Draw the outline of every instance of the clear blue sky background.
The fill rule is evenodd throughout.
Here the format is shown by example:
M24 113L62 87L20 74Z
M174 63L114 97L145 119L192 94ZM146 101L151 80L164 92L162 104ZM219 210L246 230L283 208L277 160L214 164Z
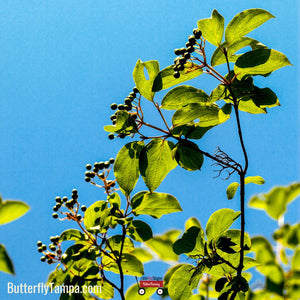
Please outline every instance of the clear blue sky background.
M199 19L209 17L215 7L224 16L227 23L237 12L256 7L268 9L275 17L249 35L268 46L285 53L294 65L277 71L267 78L256 78L255 83L261 87L268 86L277 93L282 106L271 109L267 115L254 115L240 114L250 161L249 175L261 175L267 180L264 186L247 185L247 198L256 193L265 192L276 185L286 185L299 179L299 37L298 0L274 1L218 1L138 0L94 1L47 1L33 0L19 1L0 1L0 143L1 147L0 164L0 190L4 199L20 199L26 201L32 209L19 220L0 227L0 242L5 245L15 264L16 277L0 273L0 299L20 299L20 295L6 295L7 282L34 284L45 282L53 266L40 262L40 256L36 250L36 240L48 241L49 236L59 234L73 223L56 221L51 216L55 195L70 195L72 188L78 188L80 200L87 205L104 198L103 193L84 182L85 164L114 157L125 140L109 141L102 127L109 123L110 103L116 102L120 103L133 87L132 71L138 58L145 60L158 59L162 68L172 64L174 58L173 49L183 46ZM212 178L215 174L207 159L202 171L193 173L177 168L169 174L158 190L171 193L179 199L183 208L183 212L165 216L158 220L144 218L151 223L155 235L171 228L183 228L185 220L192 216L198 217L204 226L211 213L222 207L239 210L237 200L226 201L225 189L234 177L227 181ZM201 148L212 153L217 145L237 159L242 159L236 133L235 123L233 119L207 134L200 142ZM246 230L252 235L263 234L269 238L277 225L262 212L248 209ZM188 83L209 92L217 83L214 79L202 76ZM167 268L166 264L151 263L145 266L146 275L162 276ZM287 218L291 223L299 221L299 201L290 205ZM26 299L42 299L41 295L21 295ZM141 181L135 190L145 189ZM49 299L58 298L54 294Z

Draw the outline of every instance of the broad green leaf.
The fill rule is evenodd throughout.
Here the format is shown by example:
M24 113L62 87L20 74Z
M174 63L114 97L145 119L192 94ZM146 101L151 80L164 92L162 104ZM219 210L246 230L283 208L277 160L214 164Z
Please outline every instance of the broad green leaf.
M295 251L293 256L292 259L291 264L292 270L296 271L300 271L300 247L298 247Z
M138 89L142 96L151 101L153 101L154 95L155 94L152 90L153 83L155 79L159 72L159 65L158 61L153 60L145 62L143 62L139 59L137 62L133 72L133 78ZM145 76L144 70L145 68L148 74L148 80Z
M15 275L14 268L13 264L6 250L4 245L0 244L0 271L5 272L9 274Z
M227 26L225 32L225 39L228 44L232 43L234 41L239 39L248 33L252 31L267 21L271 18L275 17L267 11L262 9L250 9L242 12L236 15L230 22Z
M170 280L171 277L177 269L186 264L180 263L179 263L173 266L168 269L164 276L164 288L168 288L168 284Z
M145 290L145 294L143 295L139 295L138 290L139 292L139 286L138 284L134 284L128 288L125 295L125 299L132 300L151 300L151 295L153 295L157 289L156 287L147 287Z
M117 181L121 189L125 195L129 195L135 186L139 177L139 159L140 153L144 146L144 142L141 141L137 142L132 142L125 145L121 149L117 155L116 160L114 166L114 173Z
M224 53L224 49L226 50L229 63L230 62L235 62L237 59L241 54L235 55L236 52L241 49L247 46L249 46L254 50L261 48L267 48L267 47L258 41L254 39L247 37L241 37L241 38L235 41L229 45L228 44L227 42L222 43L214 52L211 59L211 64L212 66L216 66L221 64L226 63L226 58Z
M59 240L60 242L69 240L80 241L84 241L85 239L85 237L83 233L78 230L74 229L68 229L61 233Z
M104 201L97 201L89 207L87 209L85 213L84 222L85 227L88 231L93 232L99 232L99 230L93 228L100 224L100 220L103 215L105 214L105 209L106 211L108 202Z
M225 208L217 211L212 214L209 219L206 226L206 232L207 240L209 241L218 237L227 230L240 215L242 213L233 211L232 209Z
M285 247L292 248L292 249L297 247L300 243L300 225L299 223L292 226L289 224L285 224L280 228L274 232L273 237L276 241L278 241Z
M267 264L261 265L257 267L257 271L258 271L267 277L267 279L276 285L280 285L283 284L284 280L284 273L282 269L278 264L274 263L269 263L271 264Z
M129 238L127 237L123 240L122 235L115 235L108 238L106 248L110 251L112 251L120 253L122 244L123 243L123 253L128 253L133 251L134 249L134 245L133 241Z
M201 152L196 144L192 142L185 140L183 140L178 142L175 146L176 151L175 154L175 158L178 164L183 168L190 171L200 170L202 166L204 158L202 152Z
M114 297L114 289L107 281L103 280L95 280L87 282L86 283L86 284L90 289L93 285L96 288L92 288L93 294L94 294L101 299L113 299ZM98 288L101 286L101 289ZM94 299L94 297L90 299Z
M265 180L260 176L248 176L250 177L246 177L245 180L245 184L252 183L259 185L261 185L265 183Z
M193 139L201 139L207 131L214 127L213 126L205 127L199 127L197 124L193 123L195 124L177 126L171 130L173 136L185 136L186 138Z
M210 97L210 102L215 102L221 99L224 99L228 97L228 93L225 86L221 84L211 92Z
M215 276L209 276L205 277L205 274L200 282L200 284L198 289L199 293L199 295L203 296L203 298L195 298L195 299L205 300L204 296L206 297L208 294L209 298L218 298L219 294L219 292L216 292L215 288L215 284L217 280L217 277ZM193 300L193 298L190 299Z
M272 49L258 49L253 51L247 52L239 57L236 62L234 67L234 71L237 76L237 79L240 80L246 76L261 75L265 75L276 70L285 66L291 65L291 64L286 56L280 52Z
M116 124L114 125L110 125L104 126L104 130L108 132L115 133L123 134L127 134L136 133L137 131L137 126L135 121L131 115L126 111L122 110L124 111L117 111L116 114L117 119L116 120Z
M211 17L212 18L199 20L197 23L198 27L202 32L203 37L207 40L212 44L216 46L218 46L221 44L224 30L224 20L223 16L219 14L217 10L213 10Z
M244 265L243 271L247 270L251 268L256 267L260 265L260 263L259 263L254 259L250 257L244 257L243 265Z
M239 183L238 182L234 182L232 183L228 186L226 191L227 197L228 201L229 200L233 199L239 186Z
M144 272L143 265L141 261L133 255L127 253L123 253L121 259L121 266L125 275L137 276L138 277L143 276ZM115 273L119 273L120 271L116 262L109 257L108 256L104 256L102 260L103 265L105 270L111 271Z
M270 243L263 237L255 237L251 239L251 250L255 252L256 254L256 259L258 263L263 264L267 264L274 263L275 261L275 255L272 249L272 247Z
M210 103L202 103L204 104L196 103L191 103L177 110L174 114L172 118L172 122L174 126L183 125L187 124L199 118L199 122L197 122L197 126L205 127L214 126L222 123L229 119L230 117L227 111L224 111L218 107L218 105Z
M200 273L196 275L193 276L195 269L194 265L186 264L176 270L171 277L168 286L168 291L170 296L172 300L188 300L192 295L192 290L196 288L200 279L201 279L202 274Z
M153 256L146 250L142 248L135 248L132 252L131 250L131 254L135 256L143 263L150 261L153 259Z
M176 241L173 245L173 249L176 254L180 254L184 253L190 255L204 255L204 246L205 242L204 237L204 233L202 229L196 226L191 226L193 227L188 228L181 238Z
M148 192L140 192L132 198L131 207L132 205L132 210L135 215L146 214L151 216L155 218L160 218L162 215L167 214L174 212L178 212L182 210L178 201L175 197L169 194L164 193Z
M164 97L161 103L161 108L169 110L174 110L182 107L186 105L186 104L195 103L204 103L208 101L209 97L203 90L200 90L190 86L183 85L175 88L168 92Z
M203 231L202 227L199 221L196 217L192 217L188 219L185 223L185 231L187 231L190 227L195 226L199 228Z
M173 73L174 75L174 65L169 66L161 71L159 72L154 81L152 91L155 92L166 89L181 83L197 77L203 73L203 70L200 68L195 68L193 64L189 62L188 61L185 65L185 69L181 71L180 72L180 77L178 78L174 78Z
M0 225L8 223L13 221L19 218L25 214L30 208L25 202L13 200L5 200L7 201L0 202Z
M248 206L254 207L260 209L264 209L268 215L277 220L286 212L288 203L297 198L300 193L300 183L295 183L287 187L276 187L272 189L269 193L264 194L260 194L251 198Z
M152 230L150 226L146 223L142 221L138 220L134 220L130 223L129 223L127 228L128 230L128 234L131 238L135 240L135 241L142 242L146 241L152 238L153 236Z
M167 261L169 260L172 261L178 261L178 255L174 253L172 246L175 240L179 235L181 231L175 230L171 230L160 236L156 236L146 242L145 244L158 255L160 259Z
M172 142L160 139L154 139L141 150L139 158L139 166L140 172L146 185L152 193L161 183L168 173L177 166L175 159L173 159L172 150L174 148L174 144Z
M118 207L116 208L120 208L121 204L121 199L118 193L117 192L113 192L115 193L110 194L107 199L109 203L111 203L113 206L114 204Z

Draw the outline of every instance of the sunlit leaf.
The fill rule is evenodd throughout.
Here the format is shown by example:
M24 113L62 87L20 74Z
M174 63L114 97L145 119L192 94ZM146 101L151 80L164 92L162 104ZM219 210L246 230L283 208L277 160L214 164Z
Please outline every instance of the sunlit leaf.
M173 159L172 150L174 147L174 143L160 139L153 139L150 143L145 146L140 153L139 162L139 169L145 183L151 192L155 190L161 183L168 173L177 166L175 159Z
M25 214L30 208L25 202L13 200L8 200L0 202L0 225L8 223L13 221L19 218Z
M147 287L145 290L145 294L141 295L138 293L139 289L140 288L138 284L134 284L128 288L125 295L125 299L132 300L151 300L151 295L153 295L157 289L156 287Z
M239 183L238 182L234 182L232 183L228 186L226 191L227 197L228 201L229 200L233 199L239 186Z
M76 241L85 240L85 236L84 235L81 231L74 229L68 229L61 233L60 238L59 236L59 241L73 240Z
M84 222L85 228L89 231L93 232L96 231L100 231L98 230L93 228L100 224L100 220L101 218L105 213L106 208L108 203L105 201L97 201L89 207L87 209L85 213Z
M300 271L300 247L298 247L295 251L293 256L292 259L291 265L292 269L296 271Z
M142 96L151 101L153 101L154 94L155 94L152 90L153 83L155 79L159 72L159 65L158 61L153 60L145 62L143 62L139 59L137 62L133 72L133 78L138 89ZM145 76L145 69L148 74L148 80Z
M288 59L285 55L278 51L270 49L258 49L253 51L247 52L239 57L236 62L234 67L234 71L237 76L237 79L240 80L246 76L261 75L265 75L276 70L285 66L291 65Z
M123 239L122 235L116 235L109 237L106 244L107 244L106 248L110 251L112 251L120 253L121 249L122 244L123 246L123 253L128 253L133 251L134 249L134 245L133 241L130 238L126 237L123 241Z
M267 11L262 9L257 9L252 9L246 10L236 15L230 22L227 26L225 32L225 39L228 44L232 43L233 41L237 40L258 27L271 18L275 17Z
M127 228L129 236L136 241L141 242L146 241L152 238L153 236L151 227L146 223L140 220L133 220L133 221L129 223Z
M199 29L202 31L202 36L212 44L216 46L218 46L221 44L224 30L224 20L223 16L219 14L217 10L213 10L211 17L212 18L199 20L197 24Z
M143 263L147 262L153 259L153 257L146 249L142 248L135 248L135 249L131 251L131 254L135 256Z
M135 186L139 177L139 159L140 153L144 146L144 142L140 141L138 142L133 142L129 143L122 147L120 151L118 152L114 166L114 173L117 181L120 187L125 194L125 195L129 195Z
M104 130L108 132L122 134L127 134L136 133L137 131L137 126L135 121L131 115L126 111L122 110L120 110L115 113L117 119L115 125L110 125L104 126Z
M265 183L265 180L260 176L249 176L245 178L245 184L252 183L259 185L261 185Z
M0 271L5 272L9 274L10 274L14 275L15 273L13 264L6 250L4 245L0 244Z

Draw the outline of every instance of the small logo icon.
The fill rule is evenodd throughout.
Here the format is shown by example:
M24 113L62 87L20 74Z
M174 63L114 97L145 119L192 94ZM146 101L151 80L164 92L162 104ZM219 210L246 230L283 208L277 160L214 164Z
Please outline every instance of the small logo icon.
M146 292L146 288L149 287L157 287L156 293L159 295L162 295L163 293L163 281L162 277L158 277L152 276L153 277L147 276L149 277L142 277L140 281L139 282L139 289L138 291L139 295L144 295Z

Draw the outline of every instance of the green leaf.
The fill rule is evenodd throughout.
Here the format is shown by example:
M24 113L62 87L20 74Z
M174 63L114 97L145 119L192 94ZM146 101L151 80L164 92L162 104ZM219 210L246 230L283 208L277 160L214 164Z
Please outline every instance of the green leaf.
M60 242L69 240L80 241L84 241L85 239L85 237L83 233L78 230L74 229L68 229L61 233L59 240Z
M178 164L183 168L190 171L200 170L202 166L204 159L202 152L201 152L196 144L192 142L186 140L182 140L177 143L175 147L176 151L175 154L175 158Z
M227 26L225 32L225 39L228 44L230 44L234 41L239 39L248 33L252 31L261 25L265 22L275 17L267 11L262 9L250 9L242 12L236 15L230 22Z
M87 286L95 286L95 288L91 290L93 290L93 294L102 299L113 299L114 297L114 288L105 280L94 280L86 283ZM101 290L97 287L101 286ZM95 298L91 298L91 300L93 299Z
M128 253L133 251L134 249L134 244L132 240L130 238L126 237L124 240L124 243L123 240L122 235L115 235L108 238L108 240L106 248L110 251L112 251L120 253L122 242L123 244L123 253Z
M138 89L142 96L151 101L153 101L154 95L155 94L152 90L153 83L155 79L159 72L159 65L158 61L153 60L145 62L143 62L139 59L137 62L133 72L133 78ZM145 76L144 70L145 68L148 74L148 80Z
M269 193L264 194L260 194L251 198L249 204L249 206L265 210L268 215L277 220L286 212L288 203L294 200L300 193L300 183L294 183L287 187L276 187L272 189Z
M139 160L139 166L140 172L146 185L152 193L161 183L168 173L177 166L175 159L173 159L172 150L174 147L174 143L160 139L154 139L141 150Z
M139 292L139 285L137 284L133 284L135 285L130 286L126 292L125 297L125 299L132 300L151 300L151 295L153 295L157 289L156 287L147 287L145 290L145 294L143 295L139 295L138 290Z
M146 192L140 192L133 197L131 202L132 210L135 215L145 214L159 219L162 215L167 214L174 212L178 212L182 210L178 201L175 197L169 194L164 193L160 193L152 192L154 193Z
M205 243L203 230L196 226L191 226L193 227L188 228L181 238L176 241L173 245L173 251L177 254L181 254L183 253L193 255L203 255L204 253L204 243Z
M160 259L167 261L178 261L178 256L173 250L172 246L175 240L181 232L177 230L171 230L160 236L156 236L146 242L146 245L158 255Z
M267 47L258 41L254 39L247 37L241 37L241 38L235 41L229 45L228 44L227 42L222 43L214 52L211 59L211 64L212 66L216 66L221 64L226 63L226 58L224 53L224 49L226 49L228 60L230 62L235 62L240 55L241 57L241 54L235 55L236 52L243 48L247 46L249 46L254 50L262 48L267 48Z
M113 192L115 193L110 194L107 199L109 203L113 204L111 205L115 204L117 208L120 208L121 204L121 199L118 193L117 192Z
M7 201L0 202L0 225L2 225L13 221L19 218L25 214L29 209L30 208L25 202L13 200L5 200Z
M141 261L133 255L127 253L123 253L121 259L121 268L123 269L124 275L129 275L138 277L143 276L144 272L143 265ZM112 272L120 274L119 273L119 269L117 263L109 257L108 256L104 256L102 260L102 262L104 266L104 270L112 271Z
M238 182L234 182L232 183L228 186L226 191L227 197L228 201L229 200L233 199L239 186L239 183Z
M187 231L190 227L195 226L199 228L203 231L202 227L199 221L196 217L192 217L188 219L185 223L185 231Z
M168 92L164 97L161 103L161 108L169 110L174 110L182 107L186 105L186 104L195 103L204 103L208 101L209 97L203 90L200 90L190 86L183 85L175 88Z
M209 219L206 226L206 232L207 240L209 241L218 237L227 230L240 215L242 213L233 211L232 209L225 208L217 211L212 214Z
M239 80L247 76L260 75L265 75L276 70L285 66L291 65L291 64L286 56L280 52L272 49L258 49L253 51L247 52L239 57L236 62L234 67L234 71L237 76L238 81Z
M135 256L143 263L147 262L153 259L153 256L146 250L142 248L135 248L132 252L131 250L131 254Z
M227 111L224 111L218 107L218 105L210 103L202 103L204 104L196 103L191 103L177 110L174 114L172 118L172 122L174 126L183 125L187 124L199 118L198 126L205 127L214 126L222 123L229 119L230 117ZM225 108L227 109L227 105Z
M200 273L196 275L193 276L195 270L194 266L189 264L185 264L177 269L173 274L170 279L168 286L168 291L170 296L172 300L188 300L192 295L192 290L196 288L200 279L201 279L202 274Z
M123 110L124 111L117 111L115 114L117 118L116 120L116 124L114 125L110 125L104 126L104 130L113 133L126 134L136 133L137 131L137 126L135 121L133 118L127 111Z
M291 264L292 270L296 271L300 271L300 247L298 247L295 251L293 256L292 259Z
M224 20L223 16L219 14L217 10L213 10L211 17L212 18L199 20L197 23L198 27L202 32L203 37L209 41L212 45L218 46L221 44L224 30Z
M174 65L169 66L161 71L159 72L154 81L152 91L155 92L166 89L181 83L197 77L203 73L203 70L200 68L195 68L193 64L189 62L188 61L185 65L185 69L181 71L180 72L180 77L178 78L174 78L173 73L174 75Z
M4 245L0 244L0 271L5 272L9 274L15 275L14 267L12 262L6 250Z
M193 139L201 139L207 131L214 127L213 126L205 127L200 127L196 124L192 124L188 125L184 125L178 126L172 129L171 131L173 136L185 136L186 138Z
M136 184L139 177L139 159L140 153L144 146L144 142L140 141L141 142L132 142L125 145L121 149L117 155L116 160L114 166L114 173L117 181L121 189L125 195L129 195L134 188Z
M261 185L265 183L265 180L260 176L248 176L250 177L246 177L245 180L245 184L252 183L259 185Z
M103 215L105 214L105 209L106 211L108 202L104 201L97 201L89 207L87 209L85 213L84 221L85 229L91 232L99 232L99 230L98 229L94 229L96 226L100 224L100 220Z
M275 255L272 249L272 247L270 243L263 237L255 237L251 239L251 250L255 252L256 254L256 259L258 263L263 264L267 264L274 263L275 261Z
M131 238L135 240L135 241L142 242L146 241L152 238L153 236L152 230L150 226L146 223L142 221L138 220L134 220L130 223L129 223L127 228L128 230L128 234Z

